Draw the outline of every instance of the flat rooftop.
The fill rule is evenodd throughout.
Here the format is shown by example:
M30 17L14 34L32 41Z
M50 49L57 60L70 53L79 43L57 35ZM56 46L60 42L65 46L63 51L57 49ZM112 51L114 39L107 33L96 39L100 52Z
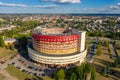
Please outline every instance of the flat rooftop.
M66 35L78 34L78 32L82 32L84 31L79 31L74 29L66 28L38 28L40 29L35 29L33 30L33 34L37 34L48 35L62 35L60 36L65 35L68 36Z

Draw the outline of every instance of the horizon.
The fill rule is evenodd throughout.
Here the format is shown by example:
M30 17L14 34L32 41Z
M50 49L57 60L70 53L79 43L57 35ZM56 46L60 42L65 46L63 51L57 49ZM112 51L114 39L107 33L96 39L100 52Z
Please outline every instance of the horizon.
M95 0L0 0L0 14L6 14L4 13L11 14L19 14L17 13L21 14L28 13L34 14L36 13L43 14L120 14L120 1L118 0L99 0L101 1Z

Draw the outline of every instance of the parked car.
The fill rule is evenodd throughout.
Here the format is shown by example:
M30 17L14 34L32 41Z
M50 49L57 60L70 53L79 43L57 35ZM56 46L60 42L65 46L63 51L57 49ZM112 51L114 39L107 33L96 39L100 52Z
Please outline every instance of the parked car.
M1 61L0 63L3 64L5 63L5 61Z

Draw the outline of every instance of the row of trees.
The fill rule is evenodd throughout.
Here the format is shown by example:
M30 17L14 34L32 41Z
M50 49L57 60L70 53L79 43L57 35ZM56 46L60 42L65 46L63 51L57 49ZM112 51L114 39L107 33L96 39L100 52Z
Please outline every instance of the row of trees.
M27 30L31 30L32 29L41 24L37 21L32 20L30 21L26 21L18 20L13 23L13 24L17 26L20 26L18 27L17 27L11 30L5 30L1 33L0 34L1 35L7 37L14 37L20 33L21 32L23 32Z
M97 44L97 49L96 47L97 51L97 53L96 51L97 55L100 55L102 53L101 44Z
M115 68L120 66L120 56L118 59L117 57L111 65L107 65L102 69L102 73L104 76L108 76L108 74L109 74L111 70L110 67L111 67Z
M94 67L87 63L86 64L82 64L81 66L69 68L66 72L62 69L57 70L56 74L56 78L55 76L56 80L65 80L63 79L70 80L96 80L96 71Z
M97 55L101 55L102 51L102 45L107 46L108 44L108 42L104 41L105 42L101 41L99 41L95 44L97 44L96 47L96 53Z
M5 47L5 44L2 36L0 36L0 47L3 47L1 48Z
M106 37L115 39L119 39L120 37L120 32L105 32L96 31L92 32L87 32L87 36L94 37Z
M102 74L105 76L107 76L110 71L110 69L109 65L106 65L102 70Z

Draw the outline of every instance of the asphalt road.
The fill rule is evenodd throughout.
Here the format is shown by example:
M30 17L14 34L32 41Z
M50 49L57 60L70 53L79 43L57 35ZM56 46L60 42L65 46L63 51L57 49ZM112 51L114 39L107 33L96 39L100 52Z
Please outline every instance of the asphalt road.
M87 62L92 63L93 63L94 59L95 50L96 44L97 43L92 43L90 49L90 50L87 55L86 60Z

